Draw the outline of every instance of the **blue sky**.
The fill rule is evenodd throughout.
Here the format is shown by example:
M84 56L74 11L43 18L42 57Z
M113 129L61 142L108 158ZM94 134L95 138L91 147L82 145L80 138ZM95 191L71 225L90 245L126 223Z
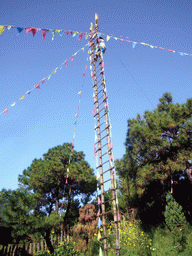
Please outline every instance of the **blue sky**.
M95 12L99 15L99 28L101 33L118 37L137 42L142 42L176 51L175 53L138 44L133 49L131 43L122 42L111 37L106 43L107 50L104 55L106 84L109 102L110 117L112 125L112 138L114 159L120 159L126 151L124 145L127 129L127 119L136 117L137 113L143 114L145 110L152 110L157 106L159 98L166 92L171 92L174 102L184 103L191 94L192 56L181 56L178 52L192 54L191 29L192 25L191 14L192 9L190 1L161 1L157 0L137 1L81 1L43 0L39 1L25 0L2 0L0 11L0 25L12 25L18 27L26 27L58 29L89 32L90 22L94 22ZM1 114L0 141L1 152L0 157L0 189L18 189L18 175L31 164L34 159L38 159L51 148L72 141L75 120L79 99L78 92L81 90L85 65L88 64L83 88L74 144L75 150L84 152L91 167L95 169L96 163L94 157L94 119L92 114L93 106L93 92L86 46L85 52L81 51L74 57L73 63L69 61L69 66L57 71L39 90L35 89L23 99L8 109L8 113ZM0 113L22 96L42 79L48 75L87 43L84 36L82 40L63 33L63 36L55 35L53 42L49 31L44 41L40 30L33 38L32 33L26 34L24 30L18 37L16 29L12 29L3 32L0 36Z

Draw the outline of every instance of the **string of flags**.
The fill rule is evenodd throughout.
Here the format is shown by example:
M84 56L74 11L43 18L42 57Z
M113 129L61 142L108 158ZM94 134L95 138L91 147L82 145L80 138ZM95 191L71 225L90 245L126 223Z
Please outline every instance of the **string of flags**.
M79 97L79 101L77 109L77 111L74 117L75 117L75 119L74 126L75 124L73 135L71 146L69 158L69 162L68 165L70 165L70 163L73 151L74 143L75 136L77 123L77 119L79 115L80 104L81 102L81 97L83 89L84 83L85 75L87 68L87 64L86 64L84 72L82 73L83 77L83 80L81 89L78 93ZM67 184L68 184L69 172L69 168L67 168L66 183ZM65 193L65 186L64 188L64 195ZM64 196L62 200L64 201L65 197L64 199ZM88 62L88 57L87 60ZM62 213L62 210L61 211ZM61 214L60 215L61 217Z
M37 89L41 89L40 86L42 83L44 87L44 85L47 78L48 81L51 77L51 75L56 73L58 71L56 70L61 70L64 64L67 68L68 66L68 60L73 61L73 57L80 51L82 50L84 53L84 48L89 44L87 43L84 47L80 49L69 58L64 61L60 66L56 68L48 75L44 78L42 79L34 86L21 97L13 103L10 106L0 113L0 114L5 113L9 112L8 111L8 108L11 107L15 106L16 102L21 101L19 100L25 99L25 95L27 94L29 95L33 89L34 91L35 87ZM85 74L84 72L83 75Z
M43 40L45 40L45 38L48 32L51 32L52 38L52 40L54 40L55 34L59 34L61 37L65 32L68 36L70 33L72 37L79 35L78 41L79 40L81 40L85 35L85 39L87 39L89 34L88 32L81 32L68 30L56 29L44 29L40 28L24 27L18 27L10 25L0 25L0 36L5 30L9 30L13 28L16 29L18 33L16 34L18 35L23 31L27 32L25 33L27 34L31 32L33 34L33 38L35 36L36 32L40 31L42 32Z
M147 46L153 49L154 48L160 49L162 50L166 50L170 52L176 53L176 52L180 54L182 56L186 55L191 56L192 56L192 54L184 53L185 52L180 52L173 50L164 48L159 46L155 46L144 42L137 42L130 40L127 36L126 38L128 39L119 38L111 34L112 35L108 35L100 32L100 34L105 35L106 37L106 41L109 41L110 38L114 38L116 41L119 40L123 42L126 42L132 44L132 48L136 48L134 47L139 44L142 45Z

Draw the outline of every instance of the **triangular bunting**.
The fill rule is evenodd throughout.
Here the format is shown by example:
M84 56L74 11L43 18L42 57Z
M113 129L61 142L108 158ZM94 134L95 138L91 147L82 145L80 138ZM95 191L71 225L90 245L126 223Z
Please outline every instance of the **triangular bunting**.
M107 35L107 42L110 38L111 37Z
M18 35L22 32L24 28L20 27L17 27L18 32L17 36Z
M46 36L47 30L42 30L43 39L44 41Z
M37 84L35 87L35 88L40 89L40 84Z
M8 112L8 108L3 111L5 113L7 113Z
M35 35L37 30L36 28L32 28L31 30L34 38Z

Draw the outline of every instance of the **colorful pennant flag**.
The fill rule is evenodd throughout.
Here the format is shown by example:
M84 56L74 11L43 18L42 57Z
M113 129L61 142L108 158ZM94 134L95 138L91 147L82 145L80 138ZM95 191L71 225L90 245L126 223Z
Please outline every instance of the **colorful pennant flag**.
M4 26L0 25L0 36L2 34L4 30Z

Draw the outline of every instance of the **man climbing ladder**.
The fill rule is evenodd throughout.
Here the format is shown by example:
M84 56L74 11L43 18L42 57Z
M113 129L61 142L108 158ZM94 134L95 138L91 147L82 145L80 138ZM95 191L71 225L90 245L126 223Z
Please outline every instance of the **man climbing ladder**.
M97 40L97 44L95 54L95 59L94 57L95 61L97 61L99 54L100 56L100 51L103 53L105 53L106 49L105 42L104 44L104 39L101 37L100 36Z

